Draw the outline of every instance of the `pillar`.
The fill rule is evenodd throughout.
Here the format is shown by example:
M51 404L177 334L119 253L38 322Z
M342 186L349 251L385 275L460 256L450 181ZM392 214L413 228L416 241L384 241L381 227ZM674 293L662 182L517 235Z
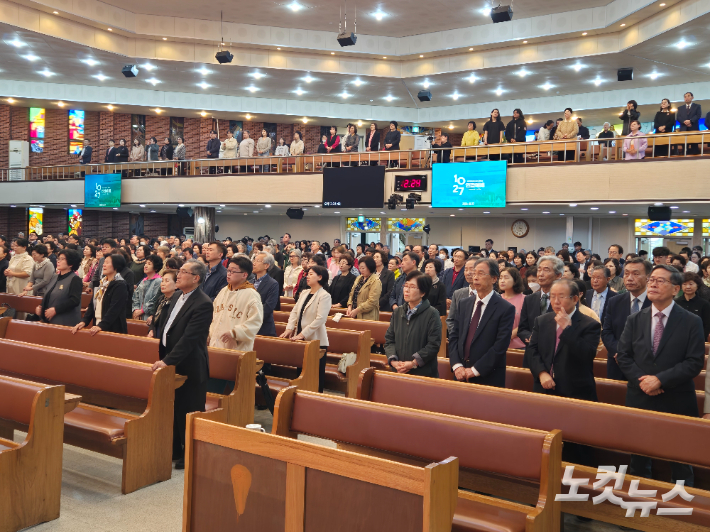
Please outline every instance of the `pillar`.
M210 242L215 239L215 218L216 210L212 207L194 207L193 211L194 215L194 221L195 241L201 243Z

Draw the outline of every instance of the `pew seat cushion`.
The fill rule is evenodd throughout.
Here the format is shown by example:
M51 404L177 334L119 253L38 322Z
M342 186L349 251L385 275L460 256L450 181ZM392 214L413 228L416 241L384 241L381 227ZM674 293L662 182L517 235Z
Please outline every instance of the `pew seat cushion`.
M484 503L459 497L453 519L452 532L467 532L471 531L482 532L525 532L526 517L524 513L491 506Z
M345 374L341 373L338 369L338 366L334 365L326 364L325 374L326 382L338 382L343 383L347 382L347 378Z
M65 425L65 431L69 434L101 443L110 443L125 437L125 424L127 419L122 417L114 416L108 413L99 412L93 409L83 408L80 404L76 409L64 415Z

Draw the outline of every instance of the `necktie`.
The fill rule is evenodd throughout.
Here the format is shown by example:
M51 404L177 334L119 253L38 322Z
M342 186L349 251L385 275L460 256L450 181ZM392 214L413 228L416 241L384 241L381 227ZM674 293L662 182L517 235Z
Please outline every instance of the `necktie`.
M563 330L561 327L557 327L556 333L556 337L555 352L557 351L559 345L560 339L561 333L562 335Z
M470 348L478 326L481 316L481 309L484 303L480 300L476 303L476 308L473 314L470 324L465 343L465 355L464 360L468 361L470 353Z
M631 315L635 314L636 313L640 310L639 305L639 300L638 298L634 298L631 309Z
M547 294L543 293L541 298L540 309L541 314L543 314L547 312L548 299L549 297Z
M557 352L560 340L560 337L563 331L563 329L559 327L557 327L556 334L556 339L555 350L553 354L553 358L550 369L550 375L554 380L554 360L556 353Z
M664 326L663 321L665 316L661 311L656 314L658 321L654 331L653 340L653 351L654 357L656 354L664 331Z
M595 293L593 297L592 309L599 317L600 311L600 297L598 293Z

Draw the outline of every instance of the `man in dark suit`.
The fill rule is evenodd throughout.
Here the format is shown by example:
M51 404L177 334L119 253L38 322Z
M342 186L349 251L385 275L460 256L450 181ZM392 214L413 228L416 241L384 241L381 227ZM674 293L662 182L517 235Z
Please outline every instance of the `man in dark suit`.
M699 131L699 123L702 113L701 105L693 102L693 93L687 91L684 96L684 104L678 106L676 118L680 125L677 131ZM698 144L688 144L688 154L699 154L699 148Z
M636 257L627 261L624 271L624 282L627 292L609 300L605 308L603 326L601 338L608 353L607 368L607 378L617 380L627 380L616 361L617 347L628 317L652 305L647 296L647 280L652 268L651 262Z
M108 163L116 162L116 156L118 152L116 148L114 147L115 143L113 139L109 140L109 146L106 151L105 158L105 162Z
M576 307L579 301L577 285L570 280L560 279L553 284L550 293L552 312L544 314L536 318L529 346L530 352L530 368L535 380L534 392L592 401L597 401L596 389L593 368L593 361L596 355L600 334L600 323L578 311Z
M176 284L177 289L170 302L169 313L164 324L157 332L156 337L160 339L159 346L160 360L153 365L153 370L170 365L175 366L176 373L187 377L185 383L175 391L173 437L173 459L177 461L175 469L184 469L184 454L186 415L191 412L205 410L209 364L207 346L207 340L213 313L213 305L211 300L200 288L206 274L206 266L199 261L191 260L183 265L178 272Z
M213 301L222 289L228 284L227 279L227 273L226 269L222 263L227 253L226 246L221 242L215 241L208 244L205 256L208 266L208 270L202 288L205 294Z
M609 269L604 266L597 266L592 271L590 275L592 289L587 291L585 295L585 299L588 305L597 315L602 323L604 322L605 312L608 301L617 296L618 294L609 288L608 283L611 275Z
M276 336L275 324L273 314L279 301L279 289L277 281L270 277L267 272L270 267L274 265L274 259L270 254L263 252L255 255L253 262L253 272L256 277L254 285L261 298L263 306L263 323L257 334L265 336Z
M212 158L217 159L219 155L221 144L217 137L217 133L214 129L210 133L210 139L207 144L206 148L207 158L212 159ZM217 166L210 166L209 171L210 174L215 174Z
M460 303L452 334L449 339L451 366L457 380L465 382L500 387L505 387L506 367L506 352L510 342L515 316L515 307L506 301L498 294L492 290L499 277L499 270L497 262L491 259L479 259L474 265L473 280L477 296L464 299Z
M518 330L518 337L526 343L523 366L530 367L529 359L530 353L529 344L535 320L538 316L547 312L553 312L550 303L549 294L554 281L561 278L564 271L564 262L555 256L543 256L538 261L537 279L541 290L525 297L522 307Z
M705 351L702 322L699 317L683 309L674 302L683 282L682 274L669 265L656 265L648 280L647 296L653 305L629 317L618 344L617 362L628 379L626 403L629 407L694 417L699 416L696 394L693 380L703 368ZM629 474L651 478L651 458L632 455ZM671 463L672 481L685 480L685 486L693 486L694 478L692 467L685 464Z
M582 140L587 140L590 138L590 134L589 129L585 126L583 125L582 120L581 118L577 118L578 130L578 134Z
M80 164L85 165L91 163L92 153L92 148L88 139L84 139L83 144L83 148L79 154L79 160Z
M267 273L271 278L277 282L278 288L278 292L279 296L283 295L284 275L284 271L277 266L274 259L270 264ZM280 310L280 299L277 298L277 302L275 310ZM270 256L274 256L270 254Z
M466 286L467 284L464 273L464 268L468 254L462 249L456 249L452 255L452 259L454 264L453 268L446 269L441 276L441 280L446 288L447 294L447 309L450 309L453 295L455 291Z

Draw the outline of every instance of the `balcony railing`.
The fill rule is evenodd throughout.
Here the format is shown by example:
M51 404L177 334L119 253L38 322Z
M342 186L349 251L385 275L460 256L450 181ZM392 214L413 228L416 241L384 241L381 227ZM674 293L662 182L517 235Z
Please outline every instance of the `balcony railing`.
M510 165L565 164L606 160L621 160L624 137L617 137L613 139L601 139L514 143L438 149L321 154L280 157L242 157L234 159L198 159L182 161L168 161L109 163L82 165L66 165L0 169L0 181L28 181L80 179L89 174L121 173L126 178L212 175L221 174L238 175L272 173L319 173L329 166L383 165L390 170L423 170L431 168L432 163L442 160L443 151L449 151L450 161L483 160L507 160ZM646 138L649 143L644 158L652 159L710 155L710 149L704 146L710 142L710 131L705 132L685 132L639 136L634 139Z

